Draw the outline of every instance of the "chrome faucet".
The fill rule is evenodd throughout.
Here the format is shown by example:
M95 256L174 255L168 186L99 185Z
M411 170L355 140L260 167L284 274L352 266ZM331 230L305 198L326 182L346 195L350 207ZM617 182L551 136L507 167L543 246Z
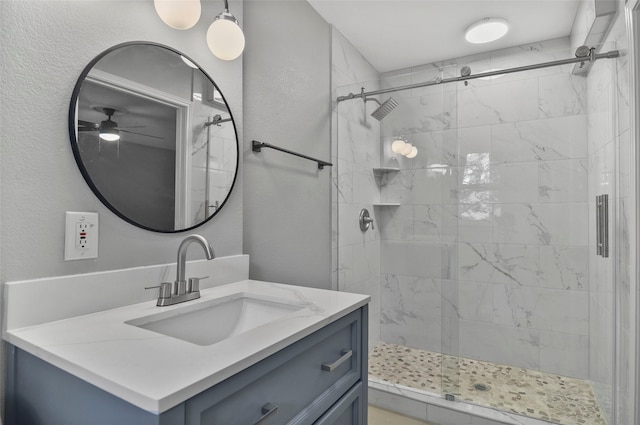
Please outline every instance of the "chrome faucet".
M211 260L215 258L215 253L209 242L203 237L199 235L188 235L181 243L178 249L177 260L177 277L173 285L169 282L161 283L160 290L157 306L166 306L196 299L200 297L199 285L199 281L207 277L185 279L186 259L187 249L191 243L196 242L201 245L204 250L207 260Z

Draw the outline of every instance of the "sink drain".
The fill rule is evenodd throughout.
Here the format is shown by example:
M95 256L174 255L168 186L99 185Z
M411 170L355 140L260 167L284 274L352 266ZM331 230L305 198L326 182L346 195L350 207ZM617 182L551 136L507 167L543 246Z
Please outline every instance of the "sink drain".
M489 387L487 385L479 383L477 383L473 386L475 390L480 391L488 391L489 389Z

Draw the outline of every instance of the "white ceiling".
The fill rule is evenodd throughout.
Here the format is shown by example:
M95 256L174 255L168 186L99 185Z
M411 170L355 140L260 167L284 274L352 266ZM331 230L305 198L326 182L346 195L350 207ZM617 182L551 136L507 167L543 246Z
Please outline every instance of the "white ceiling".
M348 39L379 72L385 72L515 46L568 36L580 2L585 0L367 0L308 0L311 5L327 21L332 24ZM506 36L495 42L479 45L470 44L464 40L464 30L474 22L486 17L501 17L510 21L510 29Z

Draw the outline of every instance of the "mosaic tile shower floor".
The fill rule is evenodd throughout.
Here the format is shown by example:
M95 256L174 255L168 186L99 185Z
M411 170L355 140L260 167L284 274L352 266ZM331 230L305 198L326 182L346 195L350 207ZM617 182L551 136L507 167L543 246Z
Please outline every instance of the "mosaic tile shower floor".
M468 359L454 357L382 342L369 353L369 374L388 382L419 389L436 394L449 393L457 394L456 399L564 425L606 425L603 414L588 382L581 380L514 367ZM477 384L484 385L486 389L478 389Z

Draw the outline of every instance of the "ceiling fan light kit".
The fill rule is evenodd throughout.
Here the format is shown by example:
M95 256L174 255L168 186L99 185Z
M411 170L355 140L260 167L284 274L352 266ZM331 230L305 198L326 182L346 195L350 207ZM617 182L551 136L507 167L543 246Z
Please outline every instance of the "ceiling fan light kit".
M245 38L242 29L234 15L229 12L228 0L224 0L224 11L217 15L207 31L206 40L208 46L211 52L217 57L222 60L229 61L236 59L242 54L245 46ZM154 5L157 13L163 22L172 28L182 30L188 29L194 26L200 18L201 12L201 4L200 0L154 0Z
M127 110L121 109L117 109L113 107L93 106L91 109L102 112L107 116L107 119L103 120L98 123L82 120L77 121L78 131L87 132L98 132L99 139L111 142L121 140L121 133L146 137L156 139L164 139L164 137L146 133L131 131L132 128L138 128L142 126L134 126L120 127L117 122L112 120L112 116L116 114L125 114Z
M111 108L103 108L104 112L107 116L106 120L101 121L99 129L99 135L100 139L107 141L118 141L120 138L120 134L117 122L112 121L111 118L115 112L115 109Z
M119 130L115 127L117 123L110 121L103 121L101 126L104 128L100 129L99 135L100 139L107 141L118 141L120 138ZM112 126L104 127L109 124L109 122Z

